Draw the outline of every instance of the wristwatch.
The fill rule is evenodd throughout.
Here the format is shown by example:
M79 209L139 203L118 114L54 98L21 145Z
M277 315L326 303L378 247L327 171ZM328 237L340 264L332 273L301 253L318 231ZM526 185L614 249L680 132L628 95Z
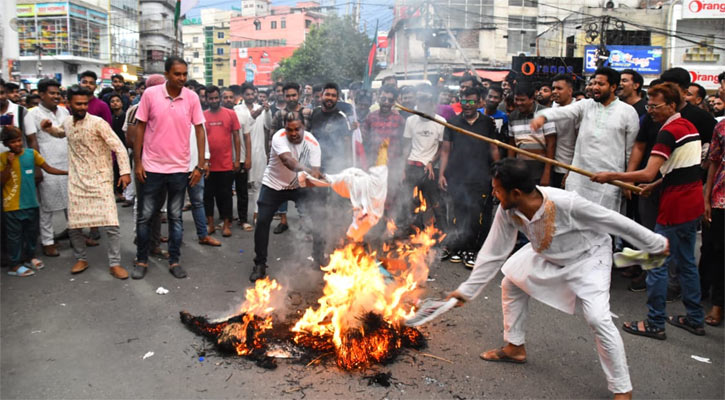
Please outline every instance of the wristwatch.
M206 173L206 169L205 168L201 168L198 166L196 166L195 169L199 171L202 174Z

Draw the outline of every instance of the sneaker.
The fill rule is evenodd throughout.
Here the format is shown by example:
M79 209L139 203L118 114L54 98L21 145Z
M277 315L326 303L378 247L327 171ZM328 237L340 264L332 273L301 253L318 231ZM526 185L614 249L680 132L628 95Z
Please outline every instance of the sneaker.
M147 271L148 266L145 264L134 263L131 274L131 278L136 280L139 279L143 279Z
M476 257L476 253L475 253L471 251L467 251L469 252L465 252L464 259L464 263L467 268L472 269L474 268Z
M633 279L630 283L628 290L632 292L639 292L646 291L647 288L645 279Z
M449 249L443 249L441 250L440 257L439 256L440 261L444 261L450 259L452 255L448 250Z
M266 270L267 266L265 265L254 265L252 273L250 275L249 279L251 282L255 282L256 280L263 279L266 275Z
M464 255L462 251L457 251L452 255L450 256L449 261L452 263L460 263L463 261L463 257Z

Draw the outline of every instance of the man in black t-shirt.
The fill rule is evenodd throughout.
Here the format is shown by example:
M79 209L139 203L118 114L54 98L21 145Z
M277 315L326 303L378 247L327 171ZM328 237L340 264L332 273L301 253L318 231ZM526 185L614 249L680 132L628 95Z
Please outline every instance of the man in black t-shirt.
M646 113L646 100L642 97L641 92L644 81L643 77L636 71L631 69L626 69L621 72L620 83L616 93L620 100L634 107L641 119Z
M480 248L488 233L491 224L492 212L490 177L490 165L499 159L497 146L446 128L442 145L439 184L442 190L449 192L453 205L453 224L449 224L453 231L448 233L447 241L451 262L464 262L467 267L472 268L475 260L475 254ZM495 125L493 119L480 113L477 109L480 99L479 91L473 88L463 91L461 102L462 112L450 120L451 124L486 137L492 138L495 134Z
M307 128L319 142L322 152L322 171L328 173L337 173L346 168L352 167L351 144L351 131L347 115L338 108L339 89L336 83L327 83L323 89L321 105L313 110Z

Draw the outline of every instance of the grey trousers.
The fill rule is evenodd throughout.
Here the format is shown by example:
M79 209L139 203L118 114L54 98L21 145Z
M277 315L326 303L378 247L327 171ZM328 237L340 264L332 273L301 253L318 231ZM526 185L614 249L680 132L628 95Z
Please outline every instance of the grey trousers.
M109 262L109 266L121 265L121 256L120 252L121 246L120 226L106 226L102 229L104 230L108 240L107 250ZM69 235L75 258L80 261L87 261L86 244L86 239L82 229L69 229Z

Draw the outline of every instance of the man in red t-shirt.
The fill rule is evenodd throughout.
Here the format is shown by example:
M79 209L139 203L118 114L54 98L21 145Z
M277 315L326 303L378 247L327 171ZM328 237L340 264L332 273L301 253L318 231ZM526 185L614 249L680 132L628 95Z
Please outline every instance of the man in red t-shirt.
M210 155L209 164L209 176L205 179L204 196L205 210L208 226L208 234L215 233L214 220L214 200L216 202L220 217L223 221L222 236L227 237L231 236L231 223L233 212L233 199L232 187L234 180L234 173L240 169L240 138L239 134L240 126L238 118L233 110L221 107L221 95L219 87L211 85L206 88L207 101L209 108L204 114ZM234 147L234 154L232 150L232 143Z

